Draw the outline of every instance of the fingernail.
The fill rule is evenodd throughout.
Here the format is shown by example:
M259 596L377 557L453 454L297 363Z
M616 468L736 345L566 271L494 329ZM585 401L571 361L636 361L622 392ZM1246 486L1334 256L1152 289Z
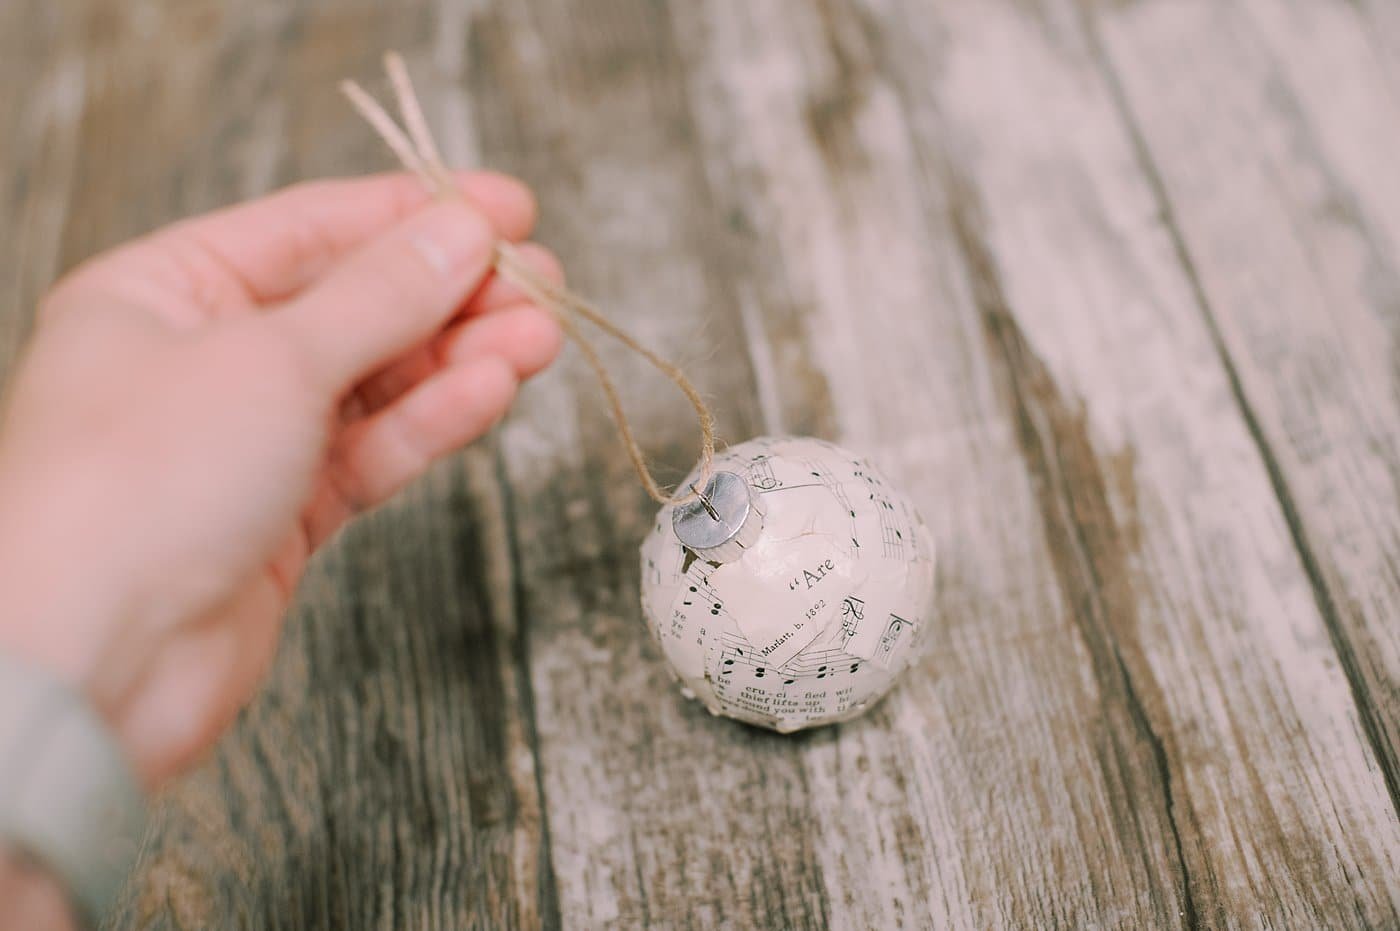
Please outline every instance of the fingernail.
M464 203L450 202L432 206L417 218L416 227L410 235L410 242L429 265L445 279L454 280L466 273L476 274L488 259L495 237L486 218L474 208Z

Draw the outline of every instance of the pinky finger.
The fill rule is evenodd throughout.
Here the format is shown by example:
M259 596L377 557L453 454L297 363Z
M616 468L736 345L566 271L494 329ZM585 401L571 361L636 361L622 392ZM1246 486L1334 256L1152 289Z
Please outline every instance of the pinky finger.
M352 512L381 504L424 471L439 458L482 436L504 415L516 393L520 380L509 362L495 356L485 356L444 368L379 413L346 429L337 440L330 462L332 484Z

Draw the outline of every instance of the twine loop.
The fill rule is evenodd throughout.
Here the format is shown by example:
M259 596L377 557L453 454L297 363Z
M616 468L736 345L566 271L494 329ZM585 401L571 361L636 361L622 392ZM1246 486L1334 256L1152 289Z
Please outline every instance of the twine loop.
M651 350L577 294L542 277L528 264L515 245L501 239L495 246L494 271L521 290L532 302L554 314L564 331L579 348L598 379L623 444L641 483L651 498L662 504L682 504L700 497L712 474L715 449L715 419L696 388L679 367ZM618 389L594 345L578 325L581 318L641 356L677 386L695 410L702 437L701 476L685 495L672 496L654 479L625 413ZM403 121L403 128L357 82L345 80L340 87L357 110L411 173L439 200L465 199L442 160L401 55L391 52L385 56L385 65Z

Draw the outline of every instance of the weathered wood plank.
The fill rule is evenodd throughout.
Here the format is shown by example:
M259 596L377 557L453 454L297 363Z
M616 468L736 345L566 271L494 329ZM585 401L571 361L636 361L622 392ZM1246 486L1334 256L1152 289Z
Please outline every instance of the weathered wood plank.
M1394 803L1400 804L1400 550L1400 393L1396 387L1400 318L1400 185L1392 168L1400 134L1400 104L1381 20L1399 26L1392 9L1365 17L1361 8L1255 2L1236 8L1202 4L1154 5L1100 19L1106 69L1122 86L1122 107L1141 135L1144 155L1171 206L1169 220L1199 283L1204 310L1235 370L1236 389L1265 450L1342 668L1355 692L1359 720ZM1163 61L1183 62L1170 94L1157 91L1148 73ZM1207 179L1227 160L1253 167L1212 190Z
M1191 275L1153 214L1161 207L1071 10L1050 9L1041 20L1019 7L869 3L863 16L829 3L826 17L716 3L702 13L715 32L708 98L731 107L721 146L743 152L759 181L741 194L747 202L766 200L777 218L765 230L783 251L776 267L814 284L814 335L845 431L912 450L939 440L908 425L963 429L968 421L937 413L949 396L992 400L973 422L1009 433L1026 470L1032 504L1016 523L1044 538L1030 565L1051 568L1058 592L1031 609L1039 622L1077 641L1078 662L1056 668L1037 656L1039 675L1089 674L1089 699L1103 704L1091 745L1114 748L1081 773L1124 788L1106 809L1123 834L1139 829L1145 803L1161 807L1157 853L1184 885L1131 869L1152 843L1127 842L1128 856L1087 854L1080 884L1060 882L1081 863L994 854L995 869L1013 872L992 894L1006 913L1033 922L1048 911L1091 922L1173 901L1186 918L1213 924L1273 919L1338 924L1394 920L1393 868L1400 843L1393 807L1362 729L1280 504L1200 313ZM927 488L955 487L972 513L1004 513L1016 503L1015 484L968 467ZM952 573L985 576L1008 562L986 531L955 537ZM1011 836L1074 837L1083 820L1048 826L1010 804ZM957 706L956 717L995 725L1025 711L995 703ZM1066 744L1049 728L1043 746L1030 739L1010 755L1031 774L1035 755ZM934 276L959 263L970 279L971 300ZM932 356L933 398L902 374ZM924 456L907 452L895 471L917 477ZM953 774L939 773L931 794L959 789ZM956 681L945 660L939 683L945 703ZM967 672L985 676L997 641ZM929 321L927 342L910 334L921 311ZM1015 565L1005 587L1031 574ZM908 204L914 190L925 196L922 212ZM930 493L926 510L950 506ZM957 819L934 830L957 834Z
M1360 26L1366 40L1374 46L1374 53L1381 59L1380 63L1392 93L1400 92L1400 8L1386 0L1362 0L1356 4L1356 9L1362 18Z
M826 927L829 898L807 821L815 800L803 780L799 743L709 719L680 704L638 618L636 547L655 508L640 494L588 374L571 364L539 386L507 426L503 438L521 556L522 605L531 623L531 661L553 864L563 921L570 927ZM741 267L738 232L716 208L696 152L668 8L630 0L611 0L582 7L569 3L495 4L477 20L473 53L482 70L473 81L484 145L493 162L522 174L537 187L544 210L542 237L560 251L576 284L647 342L683 356L705 392L717 400L725 436L753 433L761 422L739 303L730 281ZM624 353L612 353L637 426L675 475L696 453L694 420L671 388Z
M27 0L0 8L0 165L0 221L19 249L0 253L0 367L12 357L35 297L60 268L162 222L303 177L377 168L384 155L332 91L340 76L372 77L384 46L408 51L452 159L519 171L541 192L544 237L563 255L576 283L647 341L680 356L714 400L727 438L783 430L832 436L873 453L914 493L942 544L941 626L928 662L867 719L794 740L711 719L677 697L637 615L635 548L654 510L636 488L584 369L572 363L528 391L500 443L447 468L343 539L313 570L269 686L208 765L165 797L143 872L115 926L356 927L714 926L853 927L1388 925L1396 919L1397 605L1395 319L1400 191L1389 165L1397 140L1394 19L1385 7L1144 2L1085 12L1072 4L643 2L317 3L43 4ZM694 453L686 406L621 352L613 356L640 432L676 475Z
M989 358L985 328L974 309L964 256L944 219L929 217L943 193L930 187L883 49L873 47L864 22L832 4L806 12L714 3L684 26L698 52L694 99L706 119L712 160L728 165L730 197L746 207L768 249L766 267L780 271L754 287L770 302L794 301L806 310L807 343L829 377L843 437L878 456L915 496L941 544L942 615L932 654L874 718L824 736L804 762L823 793L815 812L825 869L841 891L836 911L845 926L1105 925L1124 913L1167 924L1186 909L1173 830L1149 739L1132 720L1136 699L1117 675L1097 687L1039 530L1040 507L1018 451L1016 426L996 385L1024 362Z
M1400 802L1400 591L1400 396L1396 389L1397 340L1400 336L1400 181L1392 170L1400 133L1400 106L1370 24L1354 8L1253 3L1237 9L1202 4L1150 5L1100 22L1109 72L1122 83L1124 106L1142 135L1145 155L1172 206L1170 219L1199 281L1206 312L1235 368L1242 402L1250 412L1289 506L1290 529L1307 558L1317 598L1357 696L1360 718L1395 801ZM1167 60L1179 63L1171 93L1162 93L1149 73ZM1212 187L1208 179L1227 161L1253 166Z
M1287 499L1276 511L1262 504L1251 516L1239 491L1212 488L1212 483L1234 471L1242 487L1248 485L1248 471L1226 466L1227 451L1240 437L1214 427L1210 411L1221 398L1220 380L1207 389L1189 375L1178 388L1167 377L1141 394L1152 403L1136 413L1144 422L1133 431L1149 438L1166 434L1170 444L1134 444L1139 449L1137 506L1149 505L1151 487L1141 479L1151 471L1179 469L1179 475L1152 475L1163 506L1184 509L1209 559L1218 562L1199 574L1210 588L1198 606L1219 616L1241 615L1248 635L1232 642L1203 611L1193 632L1189 626L1178 634L1196 649L1195 663L1228 661L1227 671L1214 685L1219 698L1205 691L1199 708L1188 699L1173 711L1177 761L1171 758L1172 744L1167 744L1168 764L1179 772L1183 790L1176 795L1185 815L1218 810L1229 815L1222 821L1257 845L1261 856L1239 853L1239 842L1221 844L1210 837L1220 828L1202 819L1199 853L1186 848L1193 882L1209 876L1197 901L1200 917L1208 923L1230 917L1246 921L1261 916L1335 924L1386 923L1394 920L1395 813L1370 750L1361 740L1355 712L1337 686L1339 677L1329 674L1325 691L1320 677L1333 671L1333 659L1320 647L1331 622L1324 604L1307 608L1310 593L1302 581L1311 575L1306 552L1298 563L1288 558L1288 548L1266 540L1269 532L1291 518ZM1168 334L1156 335L1146 327L1134 333L1135 302L1126 303L1113 319L1123 319L1122 342L1157 340L1151 351L1121 352L1137 370L1121 369L1129 384L1145 382L1167 335L1183 348L1176 354L1183 362L1207 356L1215 338L1206 326L1188 334L1187 324L1200 308L1200 297L1192 268L1184 268L1192 299L1162 305L1177 312L1167 319ZM1014 111L1000 113L1001 125L1018 131L988 138L979 150L978 173L1002 153L1039 151L1021 130L1056 118L1079 134L1088 128L1073 112L1054 111L1043 98L1018 119ZM1196 175L1202 198L1230 199L1221 193L1251 183L1269 168L1237 151L1213 165L1216 183L1212 194L1209 175ZM1178 573L1167 563L1148 569L1153 582L1142 595L1183 602L1175 576L1189 582L1194 574L1189 563ZM1223 53L1210 78L1197 87L1197 99L1227 97L1225 87L1238 77L1236 54ZM1148 643L1147 655L1163 681L1179 690L1191 671L1152 655L1175 640L1176 630L1168 628L1162 644ZM1217 717L1220 706L1226 707L1231 727L1247 727L1268 738L1240 738L1228 731L1200 741L1194 730L1204 716ZM1231 560L1220 539L1223 514L1243 525L1230 528L1242 553L1258 552L1259 568L1253 573ZM1061 31L1049 14L1044 29L1051 38L1044 53L1046 58L1064 58L1078 43L1072 29ZM1224 780L1198 761L1206 750L1227 750L1237 739L1240 758ZM1171 160L1177 151L1201 152L1197 137L1203 133L1217 140L1216 128L1196 126L1189 139L1181 137L1178 148L1152 147L1153 154ZM1217 24L1203 22L1179 48L1176 70L1181 70L1187 48L1210 49L1205 36L1220 35ZM1203 407L1183 418L1187 431L1179 431L1164 414L1194 389ZM1272 312L1273 329L1311 328L1320 308L1281 320ZM1362 104L1379 113L1384 87L1371 83ZM1138 235L1135 245L1162 253L1164 236ZM1063 318L1070 354L1083 354L1075 329ZM1253 248L1260 238L1233 239L1234 263L1243 264L1237 250ZM1273 779L1299 780L1287 794L1268 788ZM984 102L970 89L959 97L967 109ZM1079 363L1091 379L1114 367ZM1099 183L1099 201L1112 205L1111 185ZM1300 726L1309 736L1298 741L1280 736ZM1098 348L1116 359L1121 351L1101 341ZM1103 399L1086 391L1091 407L1104 408ZM1091 138L1079 144L1092 153L1101 142ZM1062 232L1057 224L1041 231L1045 239ZM1113 224L1118 238L1137 228ZM1060 23L1075 22L1071 10L1061 10ZM1265 898L1262 904L1238 894L1245 890ZM1229 118L1238 127L1252 124L1235 113ZM1120 390L1117 403L1131 402L1132 392ZM1196 450L1182 432L1194 432L1199 438ZM1174 202L1155 202L1169 216ZM1268 472L1273 467L1266 453L1259 463ZM1033 82L1042 89L1053 86L1049 78ZM1146 271L1132 262L1126 266L1139 276ZM1242 668L1233 662L1234 655L1251 661ZM1179 523L1173 530L1174 547L1182 534ZM1133 417L1132 407L1121 408L1118 416ZM1250 226L1273 228L1261 218ZM1183 280L1176 281L1176 295L1182 295ZM1300 845L1299 832L1314 840ZM1071 71L1064 77L1077 81L1083 78ZM1071 185L1047 180L1051 188ZM976 109L967 119L984 119ZM1164 612L1168 618L1183 606ZM1153 89L1159 98L1171 94ZM1171 397L1160 394L1171 385ZM1021 241L1027 231L1013 234Z
M2 226L0 257L0 379L7 372L29 328L35 303L57 271L60 235L67 214L85 74L84 57L76 42L74 20L67 8L29 1L7 4L0 12L0 167L0 219Z

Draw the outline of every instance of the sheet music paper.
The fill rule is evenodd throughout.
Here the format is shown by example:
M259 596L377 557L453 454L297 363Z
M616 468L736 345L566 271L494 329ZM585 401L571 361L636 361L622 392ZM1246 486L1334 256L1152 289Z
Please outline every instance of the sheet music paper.
M648 624L684 688L713 712L785 732L854 717L887 692L901 671L918 655L918 643L931 622L935 565L930 536L910 503L868 461L828 442L807 438L759 438L728 449L717 457L713 467L745 476L754 492L764 497L763 537L738 560L717 566L686 552L671 529L670 508L663 508L642 547L642 602Z

